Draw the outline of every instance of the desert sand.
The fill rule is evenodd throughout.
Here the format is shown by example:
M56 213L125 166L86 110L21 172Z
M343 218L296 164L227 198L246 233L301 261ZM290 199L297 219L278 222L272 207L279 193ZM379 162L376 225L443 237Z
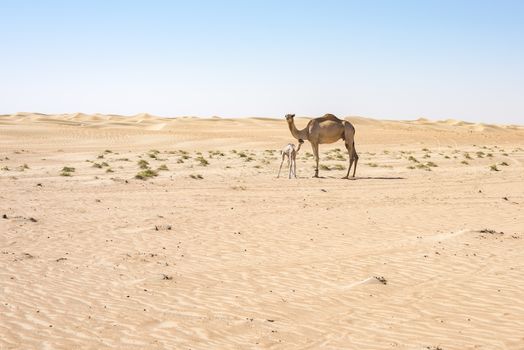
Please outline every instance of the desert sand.
M343 142L321 146L321 179L314 179L310 144L305 143L297 158L298 179L276 178L280 157L278 150L293 140L283 118L205 119L186 117L170 119L141 114L136 116L20 113L0 116L0 349L252 349L524 349L524 126L474 124L453 120L382 121L349 116L356 128L356 146L360 156L356 180L342 180L348 165ZM298 128L306 126L307 118L296 118Z

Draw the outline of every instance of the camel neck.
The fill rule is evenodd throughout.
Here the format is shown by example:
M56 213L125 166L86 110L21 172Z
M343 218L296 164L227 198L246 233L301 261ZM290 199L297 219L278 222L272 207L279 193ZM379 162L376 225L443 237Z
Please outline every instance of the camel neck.
M302 130L298 130L295 125L294 121L290 122L292 123L288 123L288 125L292 135L297 139L307 140L307 128L305 128Z

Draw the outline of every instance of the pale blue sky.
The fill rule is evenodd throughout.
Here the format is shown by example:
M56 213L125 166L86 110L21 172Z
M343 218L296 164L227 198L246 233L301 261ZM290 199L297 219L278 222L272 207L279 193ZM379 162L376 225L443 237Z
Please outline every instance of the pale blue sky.
M391 119L414 119L422 116L434 119L453 118L474 121L524 124L524 1L319 1L117 1L48 1L0 0L0 113L31 111L50 113L76 112L133 114L144 112L165 116L189 115L238 117L243 116L261 116L280 117L287 113L313 116L330 112L340 116L357 115Z

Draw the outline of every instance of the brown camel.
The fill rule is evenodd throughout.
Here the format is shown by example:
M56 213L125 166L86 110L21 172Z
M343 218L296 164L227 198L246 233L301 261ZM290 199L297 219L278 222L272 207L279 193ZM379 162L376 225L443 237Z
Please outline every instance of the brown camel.
M355 128L349 121L341 120L330 113L318 118L312 119L304 129L298 130L295 125L294 120L295 114L287 114L285 117L292 135L299 140L307 140L311 143L316 163L315 172L314 177L318 177L319 159L319 144L327 144L336 142L340 139L344 140L349 157L349 166L347 174L344 178L349 178L349 174L354 162L353 178L355 175L359 157L356 152L354 142Z

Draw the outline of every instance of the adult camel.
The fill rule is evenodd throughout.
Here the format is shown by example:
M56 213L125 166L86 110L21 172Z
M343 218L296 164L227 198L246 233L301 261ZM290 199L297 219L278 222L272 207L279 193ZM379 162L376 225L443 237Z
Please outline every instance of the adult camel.
M341 120L330 113L318 118L312 119L304 129L300 130L296 128L294 121L295 114L287 114L285 117L292 135L299 140L307 140L311 143L316 163L315 172L314 177L318 177L319 165L319 144L326 144L333 143L341 139L344 140L349 157L349 166L347 174L344 178L348 179L351 168L354 162L353 179L355 175L359 157L356 152L354 142L355 128L349 121Z

